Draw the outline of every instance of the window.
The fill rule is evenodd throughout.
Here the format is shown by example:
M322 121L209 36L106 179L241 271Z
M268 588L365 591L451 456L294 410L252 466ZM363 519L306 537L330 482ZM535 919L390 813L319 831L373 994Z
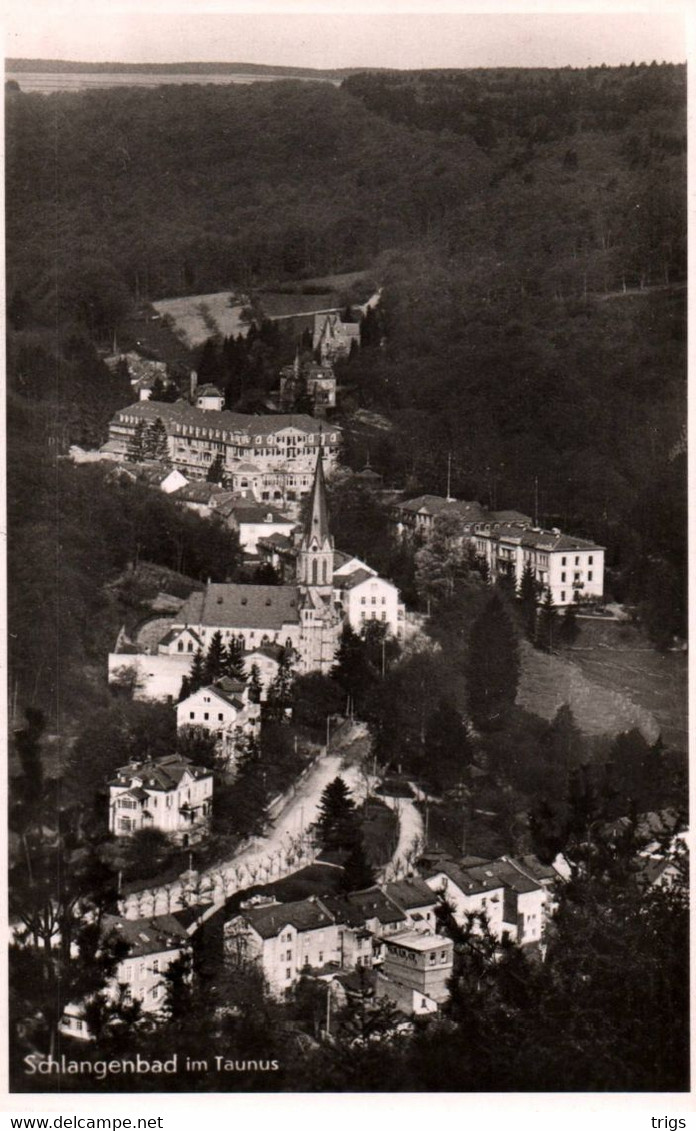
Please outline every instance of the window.
M291 961L292 959L292 951L288 950L286 954L286 961Z
M184 648L184 646L183 641L179 641L177 645L177 648L178 652L183 652Z
M375 605L377 603L377 599L376 596L373 595L371 599L371 604Z
M592 581L593 579L593 572L594 571L590 570L588 572L588 581Z
M320 951L318 955L318 961L320 965L323 964L323 960L324 956L323 955L323 951Z
M381 615L381 619L383 622L386 621L386 611L384 610L382 610Z
M291 976L291 969L287 967L285 975L286 980L290 980Z
M195 717L195 713L194 711L190 711L189 714L190 719L194 719Z
M574 563L576 566L579 565L579 560L580 562L579 556L576 556L575 559L575 563Z
M191 642L189 642L187 647L187 651L190 653L194 652L193 651L193 643Z
M589 555L588 558L588 564L591 565L593 564L593 555Z
M366 597L364 596L362 596L360 600L362 605L366 604Z
M566 558L564 555L561 560L561 563L564 567L566 564Z
M79 1019L75 1019L74 1024L75 1030L78 1031L82 1031L83 1027L83 1022Z
M156 985L152 987L151 994L152 1000L156 1000L159 998L160 990L160 986Z
M561 574L561 580L564 584L566 581L566 573L564 570Z
M152 965L152 972L155 973L159 973L159 959L154 959Z
M565 590L564 590L562 591L561 592L561 601L562 603L565 602L566 597Z
M205 721L208 721L209 719L209 713L205 711L203 717Z
M579 581L581 577L581 573L579 571L575 571L574 574L574 580L575 582Z

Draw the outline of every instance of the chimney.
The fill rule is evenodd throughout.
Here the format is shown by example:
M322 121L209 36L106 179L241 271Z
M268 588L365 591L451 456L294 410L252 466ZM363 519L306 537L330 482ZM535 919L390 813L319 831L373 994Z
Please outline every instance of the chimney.
M190 375L190 397L193 402L195 398L198 381L197 373L195 370L191 370Z

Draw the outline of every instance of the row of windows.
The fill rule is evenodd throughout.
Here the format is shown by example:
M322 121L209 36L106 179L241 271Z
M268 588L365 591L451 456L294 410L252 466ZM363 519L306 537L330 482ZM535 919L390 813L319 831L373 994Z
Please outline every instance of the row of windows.
M377 620L377 615L376 610L372 610L369 619L373 620ZM381 621L386 621L387 617L386 611L383 610L380 617ZM365 610L362 610L360 616L363 621L367 619L366 612Z
M575 571L573 575L573 581L577 582L581 581L582 577L582 571ZM587 578L590 583L593 579L593 570L588 570ZM564 570L561 574L561 582L566 582L566 573Z
M373 595L371 598L371 604L374 605L378 603L377 597ZM365 596L361 596L361 605L365 605L367 603L367 599ZM384 605L386 604L386 597L383 596L381 599L381 604Z

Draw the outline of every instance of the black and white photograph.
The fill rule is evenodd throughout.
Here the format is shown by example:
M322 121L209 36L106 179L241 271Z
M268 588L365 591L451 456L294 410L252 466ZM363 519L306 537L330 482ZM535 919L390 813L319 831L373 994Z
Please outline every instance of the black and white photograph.
M550 1097L653 1096L636 1127L682 1129L690 1090L687 407L687 11L679 4L594 7L304 3L264 5L9 1L5 6L6 668L8 1098L16 1111L52 1110L54 1098L142 1097L137 1126L167 1128L168 1096L179 1096L191 1126L205 1093L224 1098L213 1127L235 1116L224 1094L396 1093Z

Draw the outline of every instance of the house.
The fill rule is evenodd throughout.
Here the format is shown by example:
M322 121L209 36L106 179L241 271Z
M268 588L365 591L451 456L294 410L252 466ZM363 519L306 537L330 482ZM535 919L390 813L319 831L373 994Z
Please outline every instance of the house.
M252 961L260 966L272 992L279 996L294 985L304 973L338 963L340 952L338 925L332 914L316 896L284 904L273 901L246 908L224 925L224 941L226 957L236 966Z
M116 836L129 836L145 828L157 828L185 847L203 838L208 831L212 809L213 781L212 771L195 766L187 759L178 755L171 755L160 759L143 762L133 762L119 768L114 779L109 782L109 831Z
M435 1013L449 998L448 982L453 972L453 954L454 948L452 940L444 936L404 930L384 940L385 953L383 965L376 974L375 991L377 999L386 998L408 1016Z
M111 480L126 480L159 489L164 493L170 495L187 486L188 480L177 470L172 468L165 464L154 461L130 462L123 464L119 464L110 471L107 478Z
M343 895L328 894L283 904L274 900L257 897L229 920L224 927L225 951L230 961L239 966L251 961L259 964L273 992L279 995L292 988L302 976L332 977L340 971L369 971L386 961L386 947L389 940L406 934L415 938L433 935L435 899L425 885L417 880L410 884L395 885L395 890L410 907L410 912L400 908L385 888L377 886ZM429 930L411 928L411 923L420 927L419 915L429 913L433 916ZM422 953L429 952L428 946L420 948Z
M277 534L288 539L299 526L294 519L267 504L260 504L253 498L249 499L232 497L218 503L215 507L215 514L226 522L229 527L238 532L240 545L245 554L253 555L257 553L258 542L260 538L266 539Z
M439 898L428 885L419 877L411 876L401 880L386 883L383 889L388 898L405 913L407 929L423 932L431 932L435 930L437 925L436 909L440 903Z
M530 567L541 590L550 591L554 604L561 607L577 602L602 599L603 594L604 572L604 548L590 541L561 533L557 528L547 532L541 528L519 524L500 523L475 533L474 543L477 555L485 561L492 581L502 577L510 578L517 588L526 566Z
M341 428L333 424L323 430L314 418L303 414L249 415L217 410L212 404L215 396L206 394L198 408L180 400L173 404L142 401L117 411L109 426L109 453L125 459L130 441L142 421L148 426L160 418L167 433L169 454L173 466L189 478L204 479L216 456L222 456L224 477L232 482L233 489L250 489L259 501L297 502L310 492L317 456L321 458L327 473L335 466L341 439Z
M502 883L503 887L502 916L502 937L523 946L542 943L546 917L547 892L541 885L503 856L501 859L468 869L468 874L474 878L489 878Z
M499 877L478 872L473 874L448 858L444 858L431 869L426 868L424 874L425 883L451 907L455 920L459 926L465 926L471 916L485 916L490 930L496 939L503 939L503 920L504 884ZM478 920L474 920L472 929L478 934L482 929Z
M352 346L360 346L360 323L343 322L339 311L328 311L315 314L312 347L315 353L319 353L323 362L332 362L349 356Z
M403 639L405 622L405 607L401 601L399 591L395 585L387 580L378 576L374 570L361 563L351 573L334 573L334 599L341 606L345 618L354 630L359 633L369 621L377 621L387 626L389 632L398 639Z
M428 541L433 535L436 521L440 516L453 514L462 520L464 533L472 535L489 520L489 513L477 502L469 502L429 495L423 495L408 501L396 503L392 508L391 518L397 538L415 539L420 542Z
M260 703L250 702L247 682L224 677L214 683L199 689L177 704L177 731L187 726L203 728L216 737L220 753L229 760L235 757L240 735L255 735L260 727Z
M166 1002L166 983L164 976L172 964L190 952L192 936L216 909L210 903L150 918L131 919L107 914L103 920L103 937L118 937L127 947L127 952L121 960L107 986L107 995L114 1001L123 990L126 1002L139 1002L143 1014L156 1018L161 1013ZM58 1029L62 1034L80 1040L92 1039L85 1016L85 1003L70 1003L65 1009Z
M196 388L195 393L195 406L205 411L210 411L221 412L224 408L224 396L216 386L212 384L204 384Z
M283 650L280 645L268 644L263 644L244 653L243 659L244 669L248 679L251 675L253 667L256 667L262 687L261 694L261 702L266 701L268 688L277 675Z
M477 557L486 564L491 583L500 578L509 578L517 588L527 565L531 569L541 591L550 590L554 605L561 607L577 602L600 600L603 595L604 573L604 548L590 541L562 533L557 527L548 532L533 524L530 517L515 511L488 511L477 502L468 502L428 495L395 504L392 508L391 517L397 537L428 541L434 534L437 520L441 515L454 514L461 519L463 537L468 538Z
M311 411L315 417L326 416L327 410L335 408L337 387L335 374L331 364L327 359L319 363L312 360L301 362L298 353L293 364L282 368L280 374L279 401L281 411L286 412L295 410L300 402L305 399L311 402Z

